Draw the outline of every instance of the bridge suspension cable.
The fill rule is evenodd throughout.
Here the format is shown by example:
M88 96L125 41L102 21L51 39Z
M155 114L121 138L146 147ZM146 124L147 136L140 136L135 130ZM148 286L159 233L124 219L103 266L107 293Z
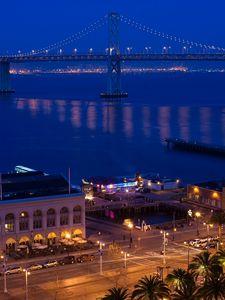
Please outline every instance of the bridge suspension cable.
M148 26L142 24L130 18L120 15L120 21L136 29L151 35L157 36L161 38L181 44L183 44L189 47L203 48L204 49L216 51L225 51L225 48L214 45L205 44L200 42L192 41L179 37L163 32L156 30L155 29Z
M33 50L29 52L12 55L13 57L24 56L29 56L36 55L40 54L47 53L50 51L59 49L72 43L86 36L95 31L103 26L108 23L107 15L105 15L88 26L74 34L60 41L47 46L39 49Z

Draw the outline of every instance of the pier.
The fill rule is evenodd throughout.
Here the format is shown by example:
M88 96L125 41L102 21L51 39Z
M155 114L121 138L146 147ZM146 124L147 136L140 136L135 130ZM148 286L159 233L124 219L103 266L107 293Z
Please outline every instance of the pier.
M221 146L213 145L206 144L194 141L187 141L180 139L166 138L165 141L167 143L167 147L170 148L172 147L173 148L186 151L192 152L196 152L206 154L220 156L224 156L225 158L225 147Z

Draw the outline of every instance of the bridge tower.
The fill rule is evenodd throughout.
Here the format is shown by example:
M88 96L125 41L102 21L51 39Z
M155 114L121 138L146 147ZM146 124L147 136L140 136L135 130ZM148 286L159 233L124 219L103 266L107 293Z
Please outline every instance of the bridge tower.
M11 88L10 77L10 72L9 74L10 68L10 63L8 62L0 62L0 93L6 93L13 92Z
M120 37L119 33L120 21L120 15L117 13L113 12L108 14L108 45L107 54L108 66L107 83L107 92L101 94L101 97L106 98L119 98L126 97L129 95L128 94L121 91L121 71L120 48Z

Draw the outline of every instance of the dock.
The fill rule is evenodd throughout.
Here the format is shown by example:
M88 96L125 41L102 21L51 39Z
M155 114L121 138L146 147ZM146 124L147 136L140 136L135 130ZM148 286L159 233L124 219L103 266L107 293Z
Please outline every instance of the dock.
M225 158L225 147L221 146L206 144L195 141L188 141L180 139L168 138L166 138L165 141L167 143L167 147L187 151L192 152L196 152L211 155L220 156L224 156Z

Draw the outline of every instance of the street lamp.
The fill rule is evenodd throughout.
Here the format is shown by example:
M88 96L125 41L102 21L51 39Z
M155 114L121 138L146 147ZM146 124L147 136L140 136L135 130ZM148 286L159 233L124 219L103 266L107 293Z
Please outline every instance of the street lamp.
M74 48L74 54L77 54L77 48Z
M128 54L130 54L132 50L132 47L127 47L126 49Z
M89 54L92 54L93 52L93 48L90 48L89 50Z
M100 241L97 241L97 244L99 244L99 248L100 260L100 275L103 275L102 266L102 262L103 248L105 245L105 244Z
M6 255L2 255L1 258L3 261L3 269L4 283L4 293L7 293L8 292L7 288L6 275L6 265L7 259Z
M201 217L201 213L199 212L195 212L196 221L197 229L197 236L199 236L199 218Z
M187 255L188 255L187 259L188 263L187 262L188 266L188 270L189 269L190 259L190 241L186 242L185 240L184 245L186 245L188 250Z
M133 226L134 226L132 222L130 222L129 224L128 222L128 227L130 230L130 235L129 244L129 248L131 248L132 244L132 232Z
M162 234L163 234L163 264L166 265L166 245L168 244L168 240L167 236L170 234L164 230L159 232Z
M211 227L212 229L214 225L213 224L204 222L203 225L206 226L207 232L207 243L209 243L209 231Z
M26 288L26 298L24 299L28 300L28 277L30 274L30 273L27 269L23 269L23 272L25 272L25 276Z
M128 254L130 253L124 252L126 251L121 251L121 254L124 255L124 267L126 271L127 265L127 257L131 256Z

